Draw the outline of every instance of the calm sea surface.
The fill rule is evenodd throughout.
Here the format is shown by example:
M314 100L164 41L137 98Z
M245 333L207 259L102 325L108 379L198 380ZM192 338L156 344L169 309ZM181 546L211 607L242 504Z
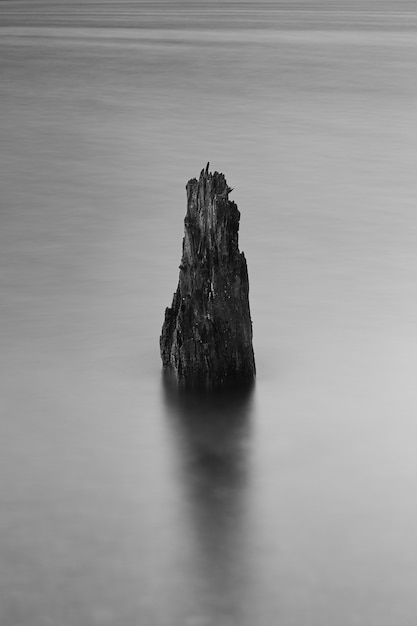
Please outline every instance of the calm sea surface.
M0 2L0 404L0 625L7 626L415 626L417 613L417 287L417 10L414 2L114 2L14 1ZM179 398L163 388L158 343L164 312L177 285L185 209L185 184L207 164L225 173L241 212L240 245L247 256L258 380L250 397Z

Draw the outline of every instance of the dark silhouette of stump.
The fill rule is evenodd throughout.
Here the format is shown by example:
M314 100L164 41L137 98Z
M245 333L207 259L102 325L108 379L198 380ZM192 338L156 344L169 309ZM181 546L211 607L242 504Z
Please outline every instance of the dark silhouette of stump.
M166 308L160 343L160 348L164 371L172 375L180 387L212 389L243 385L248 387L255 379L255 364L252 343L252 326L249 304L249 286L246 260L238 245L238 234L240 214L236 204L227 198L231 190L222 173L210 173L208 163L206 169L201 172L199 180L191 179L187 184L187 210L178 288L174 295L171 308Z

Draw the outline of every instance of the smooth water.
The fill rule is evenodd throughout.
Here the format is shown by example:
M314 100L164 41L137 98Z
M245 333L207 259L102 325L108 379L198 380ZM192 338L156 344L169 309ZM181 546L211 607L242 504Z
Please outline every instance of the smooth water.
M271 2L267 3L88 2L84 3L2 1L0 7L0 312L1 371L0 474L0 626L271 626L402 626L415 625L417 573L417 420L417 287L417 122L417 17L414 3ZM164 314L177 284L185 210L185 184L207 164L225 173L241 212L240 245L247 256L258 380L253 394L199 399L178 397L162 385L158 342Z

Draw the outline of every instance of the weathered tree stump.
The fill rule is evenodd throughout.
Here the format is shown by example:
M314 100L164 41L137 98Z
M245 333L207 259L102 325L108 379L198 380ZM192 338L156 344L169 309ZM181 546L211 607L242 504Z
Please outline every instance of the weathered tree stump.
M240 214L236 204L228 199L230 190L222 173L210 173L208 163L206 169L201 171L199 180L193 178L186 184L187 198L187 209L178 287L174 295L171 308L166 308L160 343L161 356L164 370L174 378L180 387L212 389L252 384L255 376L255 365L252 341L252 326L249 303L249 285L246 258L237 245Z

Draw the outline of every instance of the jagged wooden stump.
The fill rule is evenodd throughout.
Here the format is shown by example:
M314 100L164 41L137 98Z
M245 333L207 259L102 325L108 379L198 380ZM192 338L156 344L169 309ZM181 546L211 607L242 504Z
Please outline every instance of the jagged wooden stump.
M174 378L180 387L213 389L239 385L249 385L255 378L255 364L252 343L252 326L249 304L249 286L246 260L238 245L238 234L240 214L236 204L228 199L230 190L222 173L210 173L208 163L207 168L201 172L199 180L193 179L187 183L187 210L178 288L174 295L172 306L165 311L165 318L160 339L160 348L164 370Z

